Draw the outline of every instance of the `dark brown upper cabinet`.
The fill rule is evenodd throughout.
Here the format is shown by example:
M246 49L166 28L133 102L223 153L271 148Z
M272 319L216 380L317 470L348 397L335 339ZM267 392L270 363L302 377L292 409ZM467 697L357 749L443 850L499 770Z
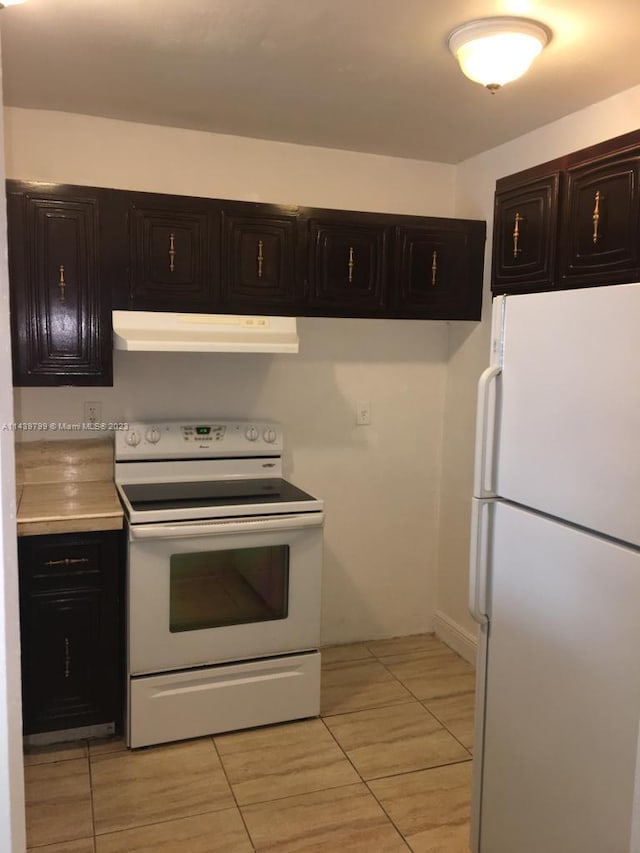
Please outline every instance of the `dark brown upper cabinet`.
M307 303L310 313L327 314L334 316L382 316L388 304L387 299L389 264L389 250L393 232L391 225L368 221L365 214L359 214L363 221L357 221L357 214L350 216L344 211L342 217L334 210L328 217L312 216L307 221L308 257L307 271L308 279Z
M136 309L198 311L208 311L219 294L219 240L220 212L205 199L164 196L127 194L132 195L129 210L130 256L130 307Z
M558 171L539 179L522 183L516 181L513 186L496 193L494 214L495 220L493 251L493 282L494 290L526 291L553 287L556 258L558 201L560 176Z
M485 222L300 207L7 180L10 289L15 385L112 385L112 309L277 315L441 319L480 319Z
M640 131L635 131L500 180L496 183L492 284L493 293L519 293L533 291L624 283L640 279Z
M222 265L221 302L227 310L234 312L269 312L294 313L300 302L298 291L296 272L298 252L298 230L296 209L260 204L226 204L223 210L222 239Z
M7 181L9 262L14 386L78 385L112 385L111 327L109 308L102 285L100 234L101 230L99 197L88 188L51 188L47 185Z
M640 145L636 150L627 154L604 158L568 170L562 206L563 211L560 277L564 286L588 285L593 282L617 283L640 278Z
M479 319L481 309L483 261L486 226L484 222L444 220L433 219L430 225L396 226L395 243L396 265L394 295L394 313L398 316L413 318L426 317L432 319Z

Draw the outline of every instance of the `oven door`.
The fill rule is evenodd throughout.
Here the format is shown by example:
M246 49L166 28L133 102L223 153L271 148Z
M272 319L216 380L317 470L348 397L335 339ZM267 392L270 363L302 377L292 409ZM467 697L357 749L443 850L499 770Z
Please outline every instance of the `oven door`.
M167 524L133 525L129 532L128 573L128 643L129 675L136 675L313 649L319 645L323 512L283 516Z

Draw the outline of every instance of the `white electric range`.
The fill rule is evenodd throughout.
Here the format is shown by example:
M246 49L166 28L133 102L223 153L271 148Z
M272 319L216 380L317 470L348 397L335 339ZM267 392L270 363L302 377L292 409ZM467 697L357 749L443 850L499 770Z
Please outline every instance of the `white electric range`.
M129 424L129 430L116 433L115 480L127 517L127 744L134 747L318 715L320 693L320 656L319 652L323 503L282 478L282 427L270 422L183 419L179 421Z

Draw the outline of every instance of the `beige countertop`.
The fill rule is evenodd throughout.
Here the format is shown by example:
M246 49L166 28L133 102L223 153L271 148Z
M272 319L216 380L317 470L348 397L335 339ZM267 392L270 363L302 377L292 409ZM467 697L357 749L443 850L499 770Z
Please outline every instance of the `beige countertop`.
M102 439L25 442L16 446L17 512L18 536L122 529L123 513L113 480L113 445L109 438Z

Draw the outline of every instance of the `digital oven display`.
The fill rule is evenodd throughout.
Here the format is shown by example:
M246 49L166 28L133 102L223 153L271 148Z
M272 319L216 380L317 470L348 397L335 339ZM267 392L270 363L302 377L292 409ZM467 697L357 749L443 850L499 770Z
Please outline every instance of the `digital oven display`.
M223 425L186 425L181 427L184 440L196 442L201 441L207 442L212 441L221 441L225 435L226 427Z

